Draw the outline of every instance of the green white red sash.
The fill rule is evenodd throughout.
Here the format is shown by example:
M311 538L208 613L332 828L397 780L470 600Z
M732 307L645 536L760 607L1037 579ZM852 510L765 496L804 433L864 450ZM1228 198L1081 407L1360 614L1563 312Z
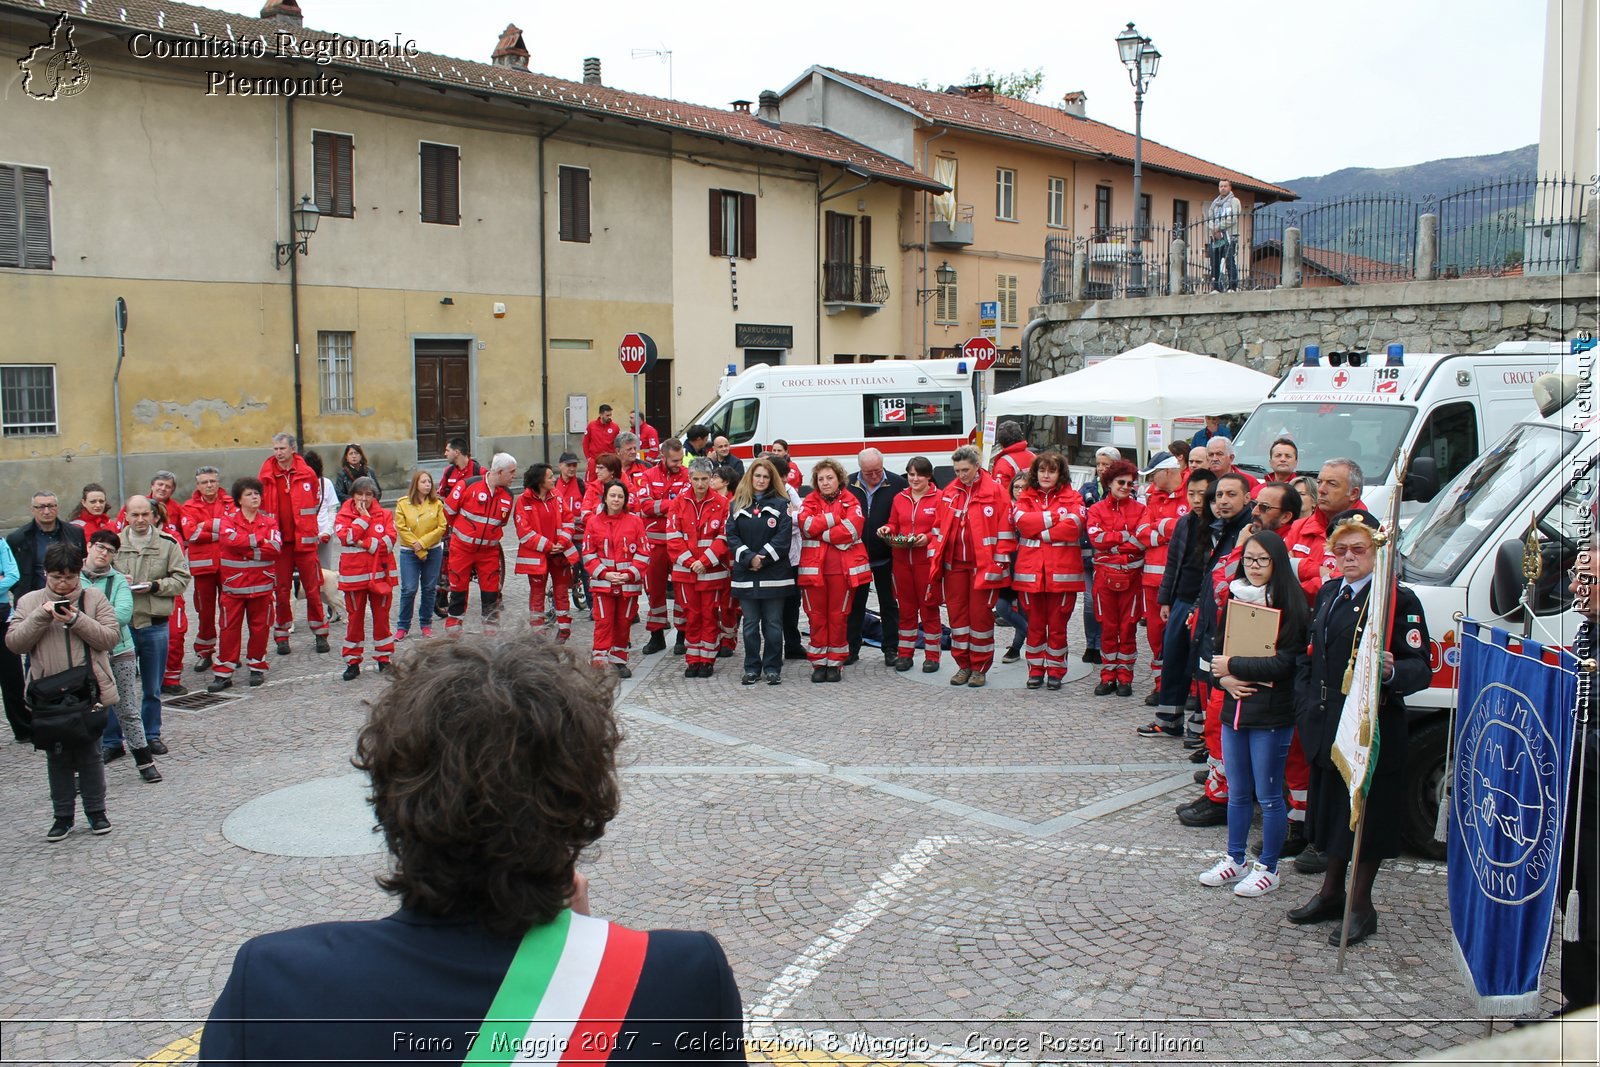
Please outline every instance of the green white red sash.
M618 1036L642 970L649 935L612 925L606 921L564 910L552 923L528 931L515 954L478 1035L464 1061L470 1064L605 1063L618 1043Z

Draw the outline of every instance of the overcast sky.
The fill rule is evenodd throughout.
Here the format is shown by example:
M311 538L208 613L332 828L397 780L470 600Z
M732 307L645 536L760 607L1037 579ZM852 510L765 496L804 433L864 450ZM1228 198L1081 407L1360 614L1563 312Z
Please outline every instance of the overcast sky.
M1150 138L1270 181L1317 175L1348 167L1387 167L1508 150L1537 142L1546 3L1542 0L1349 0L1246 5L1186 0L1139 0L1123 3L1023 0L973 5L871 2L730 4L708 0L583 0L570 6L527 0L300 0L307 26L352 37L414 39L422 50L485 62L508 21L522 27L535 71L579 81L585 56L599 56L607 86L668 97L669 65L658 57L632 58L634 50L670 50L670 96L712 106L782 88L813 63L936 87L964 81L973 68L1006 72L1043 67L1042 103L1083 89L1090 117L1133 130L1133 93L1113 40L1131 18L1164 56L1145 103L1145 132ZM254 16L262 0L200 0L204 5Z

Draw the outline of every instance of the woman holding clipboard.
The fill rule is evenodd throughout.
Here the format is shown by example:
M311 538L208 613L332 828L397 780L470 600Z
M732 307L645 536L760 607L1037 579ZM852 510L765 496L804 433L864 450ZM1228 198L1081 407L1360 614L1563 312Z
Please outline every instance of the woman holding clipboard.
M1283 539L1265 529L1249 537L1242 549L1240 576L1227 586L1215 631L1220 648L1210 650L1213 677L1224 692L1222 719L1222 754L1229 787L1227 807L1228 853L1198 878L1202 884L1215 887L1236 881L1235 895L1255 898L1279 887L1277 867L1288 824L1283 775L1294 727L1296 662L1306 645L1308 618L1306 602ZM1260 803L1263 819L1262 853L1253 864L1247 861L1246 845L1256 803Z

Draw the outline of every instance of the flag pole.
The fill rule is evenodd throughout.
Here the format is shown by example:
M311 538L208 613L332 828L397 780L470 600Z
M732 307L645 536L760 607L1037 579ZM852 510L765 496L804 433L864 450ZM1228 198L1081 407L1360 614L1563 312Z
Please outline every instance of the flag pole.
M1354 879L1360 855L1365 824L1366 809L1364 804L1356 826L1351 858L1347 868L1345 900L1341 922L1339 945L1336 966L1336 974L1342 975L1344 971L1352 909L1349 888Z

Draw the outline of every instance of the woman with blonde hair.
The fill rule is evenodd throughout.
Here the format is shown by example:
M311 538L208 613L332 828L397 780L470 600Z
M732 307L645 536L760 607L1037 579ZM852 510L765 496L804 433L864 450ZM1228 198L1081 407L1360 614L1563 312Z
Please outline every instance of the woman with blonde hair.
M863 538L865 519L858 499L845 489L845 471L839 462L830 458L821 460L813 467L811 477L813 491L802 503L798 524L804 541L798 574L811 635L809 657L813 665L812 682L841 682L842 667L849 653L847 633L848 618L855 588L870 581L870 567Z
M431 637L434 605L444 554L440 546L448 530L448 522L431 474L420 469L413 472L405 495L397 503L393 514L400 573L400 592L398 624L393 636L396 642L404 639L410 630L414 606L420 587L421 599L417 609L421 636Z
M750 463L729 505L725 536L731 567L731 593L740 602L745 653L742 684L753 685L764 675L767 685L780 685L784 648L782 608L795 583L789 551L792 529L785 483L776 466L769 459L758 457Z

